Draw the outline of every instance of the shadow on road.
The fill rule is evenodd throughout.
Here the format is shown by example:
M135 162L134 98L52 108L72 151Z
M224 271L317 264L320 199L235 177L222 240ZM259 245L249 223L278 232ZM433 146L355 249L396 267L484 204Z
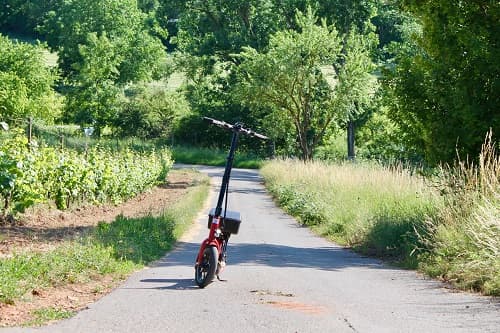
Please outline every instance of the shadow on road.
M297 247L273 244L268 244L230 243L228 249L228 265L258 265L276 267L310 268L314 269L331 271L351 267L366 267L380 269L388 268L376 260L362 257L348 250L341 248L330 247L320 248L301 248ZM157 262L157 266L193 266L196 255L200 245L196 243L179 243L178 246L182 249L173 255L166 257Z
M169 290L198 290L199 288L195 283L194 279L144 279L139 282L150 283L160 283L164 286L149 288L146 289ZM162 284L169 284L165 285Z

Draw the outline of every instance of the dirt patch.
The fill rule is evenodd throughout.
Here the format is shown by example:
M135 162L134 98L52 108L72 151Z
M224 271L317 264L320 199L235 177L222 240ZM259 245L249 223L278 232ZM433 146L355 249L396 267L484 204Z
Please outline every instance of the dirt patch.
M97 225L100 221L113 222L119 214L128 217L141 217L149 214L159 215L167 208L180 200L187 191L199 181L199 175L191 171L183 170L173 170L169 173L168 182L119 205L86 206L64 211L40 207L31 210L20 216L14 224L0 225L0 257L9 257L15 252L30 250L43 251L53 248L62 242L80 237ZM121 281L109 276L103 276L87 283L72 284L41 290L35 290L30 295L26 295L26 300L19 301L12 305L0 303L0 326L13 326L25 323L33 319L33 311L37 309L53 308L62 311L74 312L79 311L109 292L118 285Z
M118 280L110 276L103 276L98 279L84 283L66 285L58 287L32 291L32 295L27 295L26 300L16 303L12 305L0 303L0 326L10 326L23 325L32 321L37 317L33 314L36 310L47 309L51 309L73 313L78 312L113 290L122 280ZM44 324L51 323L46 321Z
M41 250L52 247L63 241L74 239L79 237L102 221L107 222L114 221L119 214L128 217L140 217L148 214L159 215L163 210L179 200L189 187L197 181L197 175L193 172L178 170L174 170L169 173L168 182L164 185L152 189L118 205L85 206L63 211L41 207L30 210L18 217L14 224L8 224L0 225L0 258L11 255L13 251L31 249Z
M305 314L318 315L322 314L326 312L326 310L323 306L310 305L297 302L274 301L269 301L266 303L276 308L288 310L297 311Z

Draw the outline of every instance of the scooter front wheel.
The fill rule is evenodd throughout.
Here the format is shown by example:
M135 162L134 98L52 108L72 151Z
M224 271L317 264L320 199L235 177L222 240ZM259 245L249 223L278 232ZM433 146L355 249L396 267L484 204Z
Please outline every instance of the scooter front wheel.
M213 281L217 269L218 261L218 249L214 246L208 246L204 251L202 261L196 265L195 270L195 280L197 285L201 288L203 288Z

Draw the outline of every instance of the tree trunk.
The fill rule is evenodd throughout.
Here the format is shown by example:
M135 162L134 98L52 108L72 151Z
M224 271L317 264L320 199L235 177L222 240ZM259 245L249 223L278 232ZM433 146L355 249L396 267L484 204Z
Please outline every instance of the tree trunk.
M351 160L355 160L355 128L354 121L350 120L349 119L347 126L347 134L348 154L348 159Z

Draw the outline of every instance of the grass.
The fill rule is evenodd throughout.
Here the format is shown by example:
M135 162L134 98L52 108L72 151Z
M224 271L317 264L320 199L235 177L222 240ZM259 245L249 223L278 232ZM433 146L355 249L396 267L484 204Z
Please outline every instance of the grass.
M200 175L197 181L179 203L168 209L161 216L148 216L141 218L132 218L118 217L114 222L109 224L101 223L92 231L80 240L65 243L46 253L27 252L14 254L11 258L0 259L0 303L13 304L32 292L31 291L65 284L90 281L96 277L110 274L120 280L137 269L161 257L172 245L191 223L202 206L208 192L209 186L207 177Z
M173 158L177 163L209 165L218 166L224 166L227 158L228 152L215 148L201 148L181 146L172 147L172 154ZM254 155L241 152L236 152L234 162L234 167L239 168L245 168L256 169L261 167L263 163L262 159L259 158Z
M330 164L318 162L305 164L297 161L273 161L266 164L261 170L268 188L282 207L300 221L320 234L364 253L382 257L407 268L417 268L429 275L450 282L459 288L496 296L500 296L500 157L497 153L490 134L485 143L477 165L461 162L453 167L443 168L438 176L425 179L415 176L410 170L399 167L386 167L373 164Z
M318 233L342 244L353 247L362 252L395 260L406 266L415 266L410 254L418 244L418 240L413 235L414 228L420 228L425 218L437 209L438 202L433 192L427 188L423 180L413 176L408 171L398 167L394 168L383 167L375 164L330 164L322 162L304 163L296 161L283 160L268 163L261 170L268 187L277 199L279 204L292 215L296 216L302 223L309 226Z
M421 235L429 250L422 259L420 268L428 274L451 282L463 289L480 291L489 295L500 296L500 158L491 139L491 131L485 142L477 165L461 162L452 168L442 169L436 185L445 196L446 204L438 215L428 221L428 233Z
M163 147L166 144L163 144L157 140L145 140L137 138L110 138L105 136L101 138L85 137L78 125L47 125L37 124L34 128L34 136L39 140L48 146L57 147L63 146L64 148L73 149L81 152L88 148L98 146L108 148L114 150L122 150L126 148L136 151L143 152Z
M34 319L27 322L22 326L40 326L47 322L69 318L73 316L74 312L56 308L54 307L48 307L46 308L38 309L33 311L32 315L33 315Z

